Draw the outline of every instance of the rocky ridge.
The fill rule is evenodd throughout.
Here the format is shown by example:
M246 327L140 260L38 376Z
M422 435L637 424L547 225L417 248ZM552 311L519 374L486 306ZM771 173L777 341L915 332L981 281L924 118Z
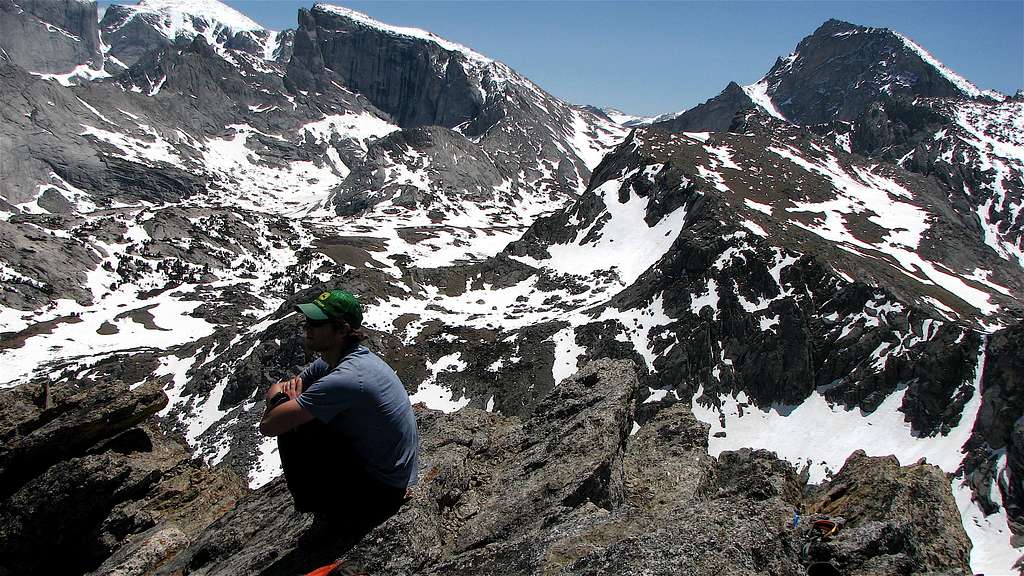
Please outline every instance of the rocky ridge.
M913 41L889 29L864 27L831 18L798 44L794 52L784 58L779 58L769 72L755 84L743 87L732 83L720 94L701 105L659 123L674 131L726 130L729 118L745 108L759 107L776 117L800 125L813 125L836 121L852 121L870 104L883 96L894 98L967 98L993 102L1005 100L1005 96L994 92L984 92L940 63Z
M351 548L335 542L306 516L291 511L290 498L279 479L250 494L156 573L163 574L295 574L340 558L347 569L372 574L666 574L801 574L810 563L830 563L846 574L912 573L965 574L969 542L955 519L957 512L941 471L924 463L901 469L893 460L854 454L830 485L808 488L791 466L765 451L727 452L717 459L707 456L707 426L694 418L684 403L671 404L635 428L637 381L628 362L599 361L588 365L545 397L530 418L522 419L467 409L450 415L424 409L418 415L423 451L423 479L414 497L397 513ZM819 541L810 521L820 517L843 522L836 537ZM802 510L804 521L793 527L792 517Z
M229 510L245 492L245 486L229 468L210 469L192 458L185 446L161 433L151 416L168 404L160 382L151 381L132 388L118 381L107 381L85 389L57 386L52 388L30 387L2 390L4 404L0 424L4 447L0 453L0 515L3 519L0 574L86 573L103 564L96 574L141 574L141 563L160 559L182 548L214 519Z

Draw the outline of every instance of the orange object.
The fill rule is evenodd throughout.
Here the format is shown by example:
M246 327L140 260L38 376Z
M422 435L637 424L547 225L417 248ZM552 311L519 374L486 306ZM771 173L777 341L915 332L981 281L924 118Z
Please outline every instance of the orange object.
M330 564L316 569L305 575L308 576L326 576L332 572L336 568L343 563L340 561L336 561Z
M813 524L816 529L821 533L823 537L829 537L835 534L839 530L839 525L834 521L821 519L819 520L815 520Z

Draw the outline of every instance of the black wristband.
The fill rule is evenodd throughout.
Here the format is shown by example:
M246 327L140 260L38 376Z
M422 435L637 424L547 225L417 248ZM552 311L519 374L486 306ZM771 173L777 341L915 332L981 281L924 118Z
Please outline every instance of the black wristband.
M269 409L272 409L283 403L288 401L289 399L288 395L284 392L277 392L268 402Z

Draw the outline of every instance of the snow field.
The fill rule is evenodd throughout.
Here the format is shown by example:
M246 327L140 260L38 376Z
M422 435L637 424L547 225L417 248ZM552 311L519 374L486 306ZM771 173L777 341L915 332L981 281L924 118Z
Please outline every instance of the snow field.
M183 160L171 144L156 131L140 124L141 129L154 138L153 142L130 137L118 132L108 131L88 125L82 124L83 131L79 134L86 136L91 136L113 146L121 151L120 157L132 162L151 166L161 162L176 165L183 165Z
M557 272L582 276L592 276L595 272L616 270L619 277L618 283L623 287L630 285L647 269L663 256L681 231L685 216L685 209L679 208L664 217L653 227L649 227L645 220L649 199L638 196L631 189L627 203L620 203L618 199L619 190L627 180L639 172L638 168L602 184L593 192L604 201L606 212L587 229L579 231L574 240L568 244L557 244L547 247L552 258L540 262L543 266ZM593 231L599 232L599 238L587 242L586 237Z
M281 464L280 455L278 451L278 443L276 437L264 437L258 448L258 456L256 465L250 472L248 479L249 487L254 490L263 486L281 474Z
M959 139L976 150L977 157L973 162L981 171L992 173L992 188L993 196L978 208L978 214L985 233L985 241L1004 259L1017 261L1018 265L1024 267L1024 248L1019 241L1013 242L1000 227L1000 222L996 221L992 212L994 208L1009 212L1009 223L1017 222L1024 205L1021 201L1008 201L1006 186L1017 175L1024 173L1024 119L1024 103L1008 101L994 106L982 104L962 104L956 111L957 124L964 130ZM972 197L976 191L964 190ZM1009 228L1004 221L1003 229Z
M923 437L915 434L899 409L907 389L903 387L890 394L873 413L865 413L858 409L849 410L829 403L817 390L799 405L775 405L765 410L750 404L745 394L719 396L721 412L698 401L704 392L702 386L691 400L694 416L709 425L709 454L716 457L724 451L747 447L768 449L798 467L809 466L811 483L820 483L839 470L849 455L857 449L863 449L870 456L895 455L903 466L923 459L949 473L957 472L963 459L962 447L969 438L981 404L980 386L985 360L984 342L979 350L978 363L973 380L973 394L965 406L958 424L947 435ZM976 548L972 556L972 569L979 573L1011 573L1012 563L1021 555L1009 544L1009 531L1005 528L1005 511L989 517L981 517L976 505L970 502L970 491L958 485L958 480L954 478L953 487L965 526ZM715 437L718 432L726 432L724 437Z
M454 398L451 391L436 383L437 375L443 372L461 372L467 368L467 364L462 360L459 351L439 358L436 362L427 364L427 369L430 374L418 387L417 392L410 396L410 401L414 404L422 401L429 408L442 411L447 413L456 411L468 405L470 399L462 396L458 399Z
M781 112L776 107L768 93L769 86L767 78L762 78L759 82L742 87L743 90L750 99L769 114L774 117L785 122L789 122Z
M223 191L208 190L204 198L195 199L202 204L231 205L250 210L286 215L302 214L309 211L316 205L326 200L329 192L341 182L348 169L335 157L328 152L328 161L319 166L309 161L292 161L285 170L264 165L255 153L246 146L249 136L257 131L247 125L234 125L235 133L233 137L209 140L205 144L203 155L203 168L220 182Z
M602 321L613 319L618 321L625 329L625 334L621 333L617 335L617 339L631 343L644 360L647 368L652 373L658 372L653 365L657 357L651 346L653 334L657 329L675 321L664 311L664 295L659 293L647 307L627 310L622 310L611 307L606 308L597 320Z
M951 482L951 488L961 516L963 525L972 543L970 566L974 574L1013 574L1018 572L1013 565L1022 557L1021 551L1009 545L1010 539L1013 535L1010 529L1005 508L1000 507L998 511L987 516L974 501L971 488L965 483L962 475L957 475ZM998 474L1001 479L1005 471L1005 452L997 464ZM995 493L991 495L992 502L1001 502L1001 494ZM993 484L993 491L999 491Z
M74 86L82 81L89 81L111 77L111 74L102 69L94 69L88 64L82 64L77 66L68 72L60 74L30 72L34 75L44 80L49 80L58 82L62 86L69 87Z
M224 48L223 43L237 33L248 33L252 39L262 45L264 58L271 59L280 42L278 34L265 28L238 11L217 0L142 0L133 6L126 6L133 13L123 22L122 27L136 17L144 16L154 23L154 29L172 42L181 37L191 40L197 36L204 36L208 44L222 56L230 60L232 55L230 50ZM108 34L116 33L121 27L111 30ZM108 52L109 48L104 46L104 55Z
M569 326L554 334L550 339L555 343L554 360L552 367L552 375L556 385L577 372L579 368L579 358L585 354L585 350L576 343L574 326Z
M879 251L892 257L900 266L895 268L916 281L940 287L987 315L999 311L1000 306L990 303L991 295L966 283L963 278L944 266L921 258L916 251L923 235L929 229L929 214L919 207L897 199L912 197L907 190L892 180L855 167L852 174L846 172L831 156L823 163L812 162L802 157L792 148L769 147L769 151L796 164L807 171L817 173L829 179L839 194L834 199L823 202L793 202L794 206L788 212L809 212L820 216L812 225L790 219L792 224L848 249L852 247ZM846 214L860 213L866 211L873 213L867 219L889 231L880 243L874 244L861 240L847 227Z
M117 352L145 348L166 349L212 333L215 327L204 320L188 315L203 302L178 299L196 289L195 285L184 285L151 301L140 299L139 294L144 290L163 286L163 277L152 271L134 286L121 286L115 290L110 287L120 283L120 277L114 272L105 270L101 264L87 274L86 284L93 296L94 304L86 306L69 299L59 299L53 302L48 310L36 314L32 322L40 322L74 314L78 321L58 324L50 333L33 336L25 346L0 351L0 361L8 366L0 386L13 386L32 377L40 367L76 359L86 362ZM128 244L109 244L94 240L93 244L105 254L104 261L116 268L115 254L123 253ZM125 315L122 319L116 316L139 309L151 315L156 329L151 329ZM125 238L147 237L141 225L137 225ZM105 323L118 329L116 334L102 335L97 332ZM23 321L13 323L12 313L0 315L5 322L12 322L11 328L28 325Z

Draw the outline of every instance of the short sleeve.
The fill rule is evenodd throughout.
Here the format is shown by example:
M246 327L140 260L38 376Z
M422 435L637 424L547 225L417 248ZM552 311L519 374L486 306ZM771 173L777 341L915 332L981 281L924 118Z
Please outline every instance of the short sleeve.
M297 399L299 405L321 421L328 423L337 416L346 412L351 408L358 392L358 383L354 378L350 378L350 370L336 370L322 377L307 388Z
M306 366L300 373L298 377L303 381L303 390L308 389L311 384L321 378L327 371L328 366L323 360L318 358L313 362Z

